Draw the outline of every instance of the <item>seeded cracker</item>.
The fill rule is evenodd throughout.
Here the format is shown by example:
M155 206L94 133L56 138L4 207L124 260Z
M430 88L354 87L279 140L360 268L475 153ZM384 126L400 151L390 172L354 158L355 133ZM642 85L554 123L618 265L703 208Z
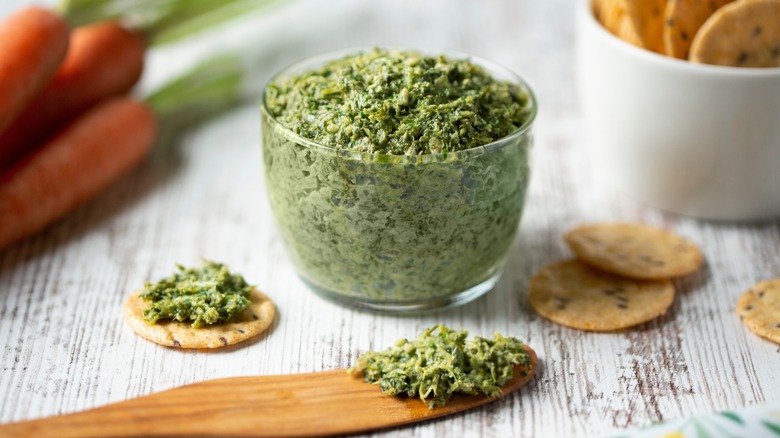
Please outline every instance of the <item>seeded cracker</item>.
M780 344L780 278L770 280L758 283L752 288L742 294L738 301L736 310L742 321L745 326L758 335L777 343Z
M564 239L578 257L584 262L599 269L626 277L643 280L653 280L666 279L692 273L699 269L703 263L702 254L696 245L669 231L638 224L612 223L614 224L594 224L577 227L565 235Z
M274 319L275 311L274 305L268 297L255 289L251 293L249 306L241 313L236 315L229 321L198 328L194 328L190 322L161 321L153 324L143 318L143 310L148 307L148 303L141 298L138 291L131 294L126 301L123 308L124 319L131 328L139 335L158 344L166 346L189 349L200 348L218 348L238 343L261 333L269 327Z
M702 25L711 16L719 9L734 0L714 0L702 1L680 0L669 0L666 7L663 34L664 50L667 55L681 59L688 59L692 41Z
M719 65L742 67L780 67L780 0L742 0L723 7L710 17L701 28L694 39L691 47L690 60L694 62Z
M664 46L663 42L664 12L667 2L666 0L624 0L625 7L635 30L641 42L641 46L654 52L663 53Z
M530 303L539 314L556 323L578 329L592 331L611 331L623 329L646 322L664 314L673 302L675 293L671 281L648 282L632 280L597 271L575 260L553 263L541 269L532 279L530 285Z
M642 47L642 43L641 39L629 15L626 7L625 0L595 0L593 4L594 13L599 22L609 31L621 39L631 44Z

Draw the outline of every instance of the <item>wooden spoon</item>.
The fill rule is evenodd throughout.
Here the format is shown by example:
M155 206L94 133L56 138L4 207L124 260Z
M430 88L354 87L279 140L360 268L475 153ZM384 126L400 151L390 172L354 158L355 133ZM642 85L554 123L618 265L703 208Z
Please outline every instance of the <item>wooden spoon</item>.
M417 398L388 396L381 393L378 387L364 382L362 378L348 375L344 369L303 374L225 378L196 383L77 413L23 422L0 425L0 437L56 436L61 437L199 436L254 437L287 436L317 436L360 432L412 423L462 411L490 402L494 399L483 396L455 395L446 406L431 409ZM533 350L526 346L531 359L531 367L515 367L513 379L501 389L503 396L525 385L537 370L537 356Z

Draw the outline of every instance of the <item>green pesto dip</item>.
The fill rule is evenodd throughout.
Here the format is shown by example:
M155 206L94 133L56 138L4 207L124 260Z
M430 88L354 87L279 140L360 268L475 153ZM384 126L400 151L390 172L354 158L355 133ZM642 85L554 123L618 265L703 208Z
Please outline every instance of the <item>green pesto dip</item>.
M438 307L460 301L454 298L486 291L497 280L518 227L529 178L528 154L531 143L530 122L535 113L535 104L526 86L516 77L513 83L496 80L487 70L467 60L393 50L373 49L281 74L266 87L262 116L264 169L269 200L286 247L301 278L321 295L344 303L377 309L418 309ZM502 71L502 77L515 77L510 73Z
M232 273L223 264L205 260L202 266L195 268L186 268L177 264L178 272L155 283L146 283L140 297L151 304L143 313L143 317L150 322L155 323L160 320L171 320L181 322L191 322L195 328L227 321L232 317L246 309L250 303L249 297L254 287L247 283L241 275Z
M514 366L530 366L531 360L522 342L512 337L505 337L496 333L493 340L480 337L467 340L468 332L453 330L442 325L437 325L425 331L414 340L400 339L395 346L380 352L369 352L360 356L354 366L347 372L363 374L365 381L378 385L383 393L390 395L404 394L410 397L418 397L432 409L437 406L444 406L454 393L463 393L473 395L480 393L493 397L501 395L501 387L512 379Z
M460 151L487 144L511 133L520 127L529 117L528 96L518 85L497 80L481 67L463 59L450 59L444 56L426 56L416 52L374 48L367 52L360 52L329 62L314 70L273 81L266 90L266 102L269 112L281 123L303 137L331 147L394 155L414 155Z

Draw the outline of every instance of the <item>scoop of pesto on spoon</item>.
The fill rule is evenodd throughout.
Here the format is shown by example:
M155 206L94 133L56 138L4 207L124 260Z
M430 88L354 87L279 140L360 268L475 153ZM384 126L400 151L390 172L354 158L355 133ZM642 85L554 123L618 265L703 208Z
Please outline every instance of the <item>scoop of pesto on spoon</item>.
M522 366L521 377L526 377L532 363L532 359L524 344L516 338L495 334L493 339L478 337L468 340L468 331L457 331L442 325L437 325L426 330L414 340L400 339L395 346L380 352L368 352L359 357L355 366L349 369L350 373L362 374L365 381L378 385L383 393L390 395L405 394L410 397L417 396L432 409L438 406L445 406L455 392L473 395L481 393L495 398L502 394L501 388L513 378L515 367Z

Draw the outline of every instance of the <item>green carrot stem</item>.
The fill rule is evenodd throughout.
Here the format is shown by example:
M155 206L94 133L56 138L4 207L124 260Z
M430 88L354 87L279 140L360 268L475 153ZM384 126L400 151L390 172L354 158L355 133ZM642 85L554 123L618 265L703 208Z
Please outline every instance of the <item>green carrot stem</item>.
M219 8L213 9L204 14L206 7L200 8L193 5L188 8L188 16L176 14L170 17L164 22L158 22L152 27L150 26L146 32L152 45L161 45L171 43L199 33L254 11L271 5L282 0L223 0ZM215 0L200 0L201 3L213 3Z
M145 36L151 46L170 43L203 31L250 12L270 5L281 0L61 0L58 11L75 27L107 20L120 20L124 26Z
M199 64L178 78L168 83L148 96L146 100L161 120L166 121L172 120L188 122L194 122L211 117L243 101L246 97L244 90L244 69L240 60L237 56L230 54L224 54Z

